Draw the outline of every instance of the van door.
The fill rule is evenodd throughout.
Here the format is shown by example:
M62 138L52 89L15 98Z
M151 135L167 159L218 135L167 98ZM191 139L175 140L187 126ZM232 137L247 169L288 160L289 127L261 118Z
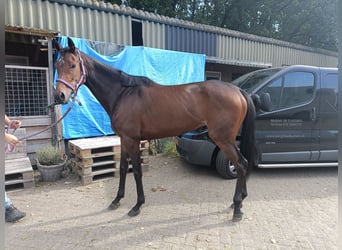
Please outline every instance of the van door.
M314 129L317 121L318 103L315 95L318 79L317 73L305 70L287 71L269 82L258 92L259 96L263 93L269 93L271 100L271 111L258 114L256 125L256 136L262 163L275 163L305 162L317 160L318 154L312 154L312 144L319 144L318 135L314 135Z
M338 93L338 75L337 70L323 71L321 75L322 83L322 88L318 92L321 102L318 119L318 123L320 130L320 143L319 148L320 154L319 161L324 162L337 162L338 158Z

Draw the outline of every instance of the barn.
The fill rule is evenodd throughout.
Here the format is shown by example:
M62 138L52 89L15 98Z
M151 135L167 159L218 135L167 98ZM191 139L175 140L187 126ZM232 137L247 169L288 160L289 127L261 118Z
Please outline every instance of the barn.
M5 111L9 116L21 119L28 134L33 133L52 123L60 116L61 112L58 107L47 108L48 104L52 102L54 51L51 39L61 36L67 36L114 44L118 46L140 46L157 49L205 55L205 66L203 74L207 79L211 78L229 81L243 74L256 69L284 65L300 64L333 67L337 67L338 56L337 52L308 47L283 41L248 34L217 27L209 26L167 17L130 8L97 1L85 0L5 0L5 61L6 67L5 96ZM47 144L54 144L64 140L61 128L53 128L27 141L27 152L32 162L37 148Z

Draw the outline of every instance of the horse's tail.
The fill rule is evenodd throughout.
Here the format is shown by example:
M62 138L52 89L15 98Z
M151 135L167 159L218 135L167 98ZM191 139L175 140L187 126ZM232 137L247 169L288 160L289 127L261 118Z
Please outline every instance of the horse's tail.
M245 117L243 123L241 131L240 140L240 153L247 159L248 163L247 174L246 172L247 178L256 164L257 163L256 159L257 155L256 149L255 132L255 121L256 113L253 101L249 94L242 90L241 91L247 102L248 109Z

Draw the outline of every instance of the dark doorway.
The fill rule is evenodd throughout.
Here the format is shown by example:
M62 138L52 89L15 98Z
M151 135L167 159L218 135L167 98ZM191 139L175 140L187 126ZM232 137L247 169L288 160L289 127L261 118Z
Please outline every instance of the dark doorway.
M133 46L143 46L142 29L142 24L141 20L137 19L132 19L131 26L132 24L132 42Z

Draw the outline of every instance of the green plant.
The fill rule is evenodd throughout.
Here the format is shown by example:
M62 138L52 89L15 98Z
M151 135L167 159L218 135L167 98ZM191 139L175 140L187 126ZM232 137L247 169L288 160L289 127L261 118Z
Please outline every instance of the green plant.
M61 152L58 148L51 145L48 146L44 146L46 147L37 150L36 153L36 157L40 164L43 165L55 165L61 162Z
M175 140L177 140L173 137L169 137L171 138L164 138L161 140L162 148L162 153L165 155L171 156L175 156L179 154L178 153L176 149L176 144Z

